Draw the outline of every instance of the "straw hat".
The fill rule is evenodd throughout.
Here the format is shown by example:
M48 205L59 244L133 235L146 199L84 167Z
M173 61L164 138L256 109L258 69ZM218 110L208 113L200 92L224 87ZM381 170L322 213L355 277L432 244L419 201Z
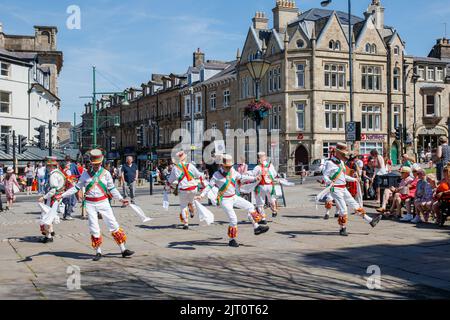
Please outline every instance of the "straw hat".
M12 167L8 167L6 171L8 173L14 173L14 171Z
M227 154L223 155L222 156L222 166L227 167L232 167L234 163L233 160L232 156L230 155L225 155Z
M340 142L336 144L336 147L335 152L340 154L345 157L348 157L349 155L348 147L347 144Z
M442 145L442 143L447 143L448 141L447 137L446 136L442 136L440 138L439 136L439 141Z
M98 149L94 149L89 152L90 158L92 164L100 164L103 162L104 158L104 156L101 150Z
M407 166L403 166L400 170L401 173L408 173L410 174L412 170L411 169L411 168Z
M57 158L55 157L47 157L46 161L46 165L49 166L56 166L58 165L57 160Z

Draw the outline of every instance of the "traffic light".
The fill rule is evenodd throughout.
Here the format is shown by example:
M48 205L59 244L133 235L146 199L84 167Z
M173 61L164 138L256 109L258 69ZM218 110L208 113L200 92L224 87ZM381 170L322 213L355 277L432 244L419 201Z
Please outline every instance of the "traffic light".
M7 154L9 154L11 151L9 141L10 140L10 136L5 134L1 136L1 150Z
M395 136L397 140L401 141L402 139L403 129L401 124L399 124L398 127L395 128Z
M28 150L27 149L26 145L27 143L27 137L23 136L24 135L19 135L18 138L18 150L19 154L21 154Z
M42 125L34 130L38 131L38 135L33 136L37 139L38 143L38 147L42 150L46 149L45 148L45 125Z
M110 149L112 150L116 150L116 138L115 136L111 136L110 141Z

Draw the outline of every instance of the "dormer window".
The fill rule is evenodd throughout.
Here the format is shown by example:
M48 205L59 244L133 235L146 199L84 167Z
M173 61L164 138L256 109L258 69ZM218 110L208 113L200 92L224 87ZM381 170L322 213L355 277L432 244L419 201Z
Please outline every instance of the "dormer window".
M335 43L334 50L339 51L341 50L341 45L340 41L336 41Z
M400 50L398 46L395 46L394 49L394 55L399 55Z
M367 43L365 47L365 52L371 54L375 54L377 53L377 49L375 44L373 44Z
M305 43L302 39L298 39L300 40L297 40L296 45L297 43L297 48L303 48L305 47Z
M329 44L329 48L330 50L334 50L335 46L335 42L332 40L330 40Z

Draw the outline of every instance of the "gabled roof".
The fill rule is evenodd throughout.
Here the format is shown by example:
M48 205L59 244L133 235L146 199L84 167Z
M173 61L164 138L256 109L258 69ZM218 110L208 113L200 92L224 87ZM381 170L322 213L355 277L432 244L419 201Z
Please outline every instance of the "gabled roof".
M301 14L298 19L290 23L289 26L299 23L303 21L316 21L325 18L327 19L335 12L341 24L348 25L348 13L340 11L336 11L316 8L313 8ZM361 18L353 15L352 14L351 19L352 25L356 23L365 20Z
M228 63L227 68L215 75L209 79L203 82L203 84L211 84L216 82L219 81L230 79L232 79L236 77L237 72L236 70L237 60L231 61L233 62Z

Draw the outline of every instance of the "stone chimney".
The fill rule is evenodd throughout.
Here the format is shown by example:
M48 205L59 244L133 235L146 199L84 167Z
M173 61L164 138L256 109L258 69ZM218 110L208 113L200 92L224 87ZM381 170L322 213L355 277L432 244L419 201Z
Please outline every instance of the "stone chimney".
M253 19L252 20L253 24L253 28L257 30L262 29L268 29L268 24L269 20L266 16L264 12L256 12L256 13Z
M277 0L276 2L276 6L273 10L273 15L274 29L282 33L286 30L288 23L298 18L298 14L299 12L297 7L295 1L291 1Z
M204 63L205 61L205 54L200 51L200 48L198 48L196 52L193 53L193 67L197 67Z
M436 58L441 59L445 58L450 59L450 40L447 38L442 38L437 40L436 44L433 48L429 54L429 57L433 57Z
M381 4L380 0L372 0L372 2L365 13L364 14L367 20L368 16L373 15L374 20L376 28L380 30L384 28L384 13L385 9Z
M0 33L3 33L3 25L1 21L0 24Z

